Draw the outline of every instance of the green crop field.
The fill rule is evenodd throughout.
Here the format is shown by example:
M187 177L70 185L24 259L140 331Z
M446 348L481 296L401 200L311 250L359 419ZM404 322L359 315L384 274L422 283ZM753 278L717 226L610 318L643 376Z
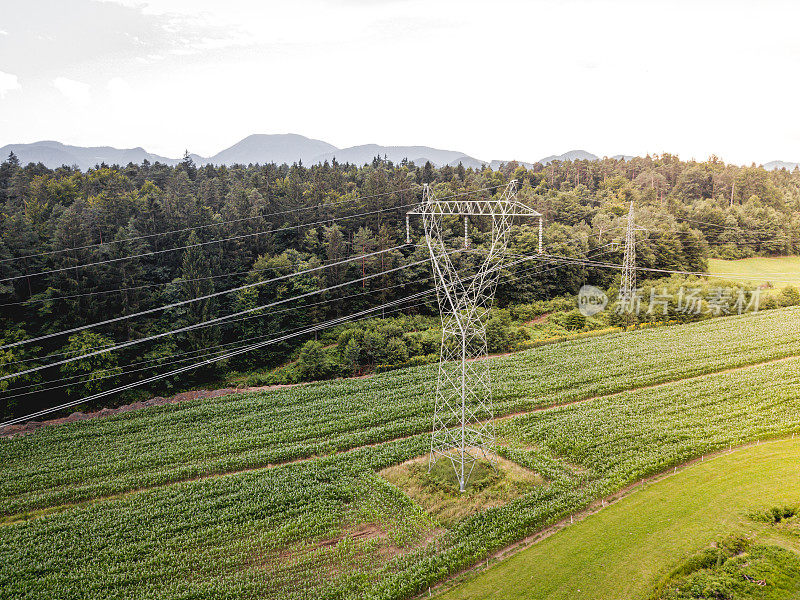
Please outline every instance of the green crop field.
M714 275L727 276L732 276L732 279L741 278L741 282L756 285L771 284L776 288L782 288L788 285L800 287L800 256L785 256L783 257L758 257L735 260L709 259L709 272Z
M800 498L800 480L797 476L800 459L800 440L783 440L749 447L695 464L654 484L649 484L605 509L563 529L532 547L491 568L441 597L448 600L487 599L523 599L606 600L646 598L683 559L731 535L746 536L759 542L775 544L800 553L800 538L795 531L753 521L747 515L776 506L797 505ZM800 579L795 579L792 591L800 595ZM750 584L753 590L760 590L755 584Z
M435 368L425 367L277 391L188 402L44 429L22 438L0 440L0 596L12 598L380 598L404 598L418 594L512 543L625 486L707 452L753 440L785 436L800 430L800 309L780 310L570 341L495 359L492 363L497 413L514 416L497 423L503 457L536 474L538 483L523 494L444 524L379 475L383 469L426 454Z

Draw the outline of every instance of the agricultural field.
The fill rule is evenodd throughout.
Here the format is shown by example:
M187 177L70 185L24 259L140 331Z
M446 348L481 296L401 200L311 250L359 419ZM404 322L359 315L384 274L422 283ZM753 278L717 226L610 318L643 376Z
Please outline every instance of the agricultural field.
M428 430L433 408L430 390L435 381L435 365L386 373L363 379L346 379L277 391L193 401L41 430L32 436L0 441L0 461L3 475L0 485L0 517L209 475L253 469L419 434ZM800 327L787 327L787 319L800 319L800 309L794 308L723 319L574 340L494 359L492 365L496 414L501 415L583 400L597 396L800 354Z
M393 483L386 470L424 456L429 446L430 390L436 370L425 367L263 393L189 402L40 430L25 437L0 440L0 588L4 597L79 598L213 597L218 598L405 598L418 594L501 549L638 480L701 455L752 440L781 437L800 431L800 309L793 308L552 344L492 361L498 423L502 457L530 474L520 492L489 503L476 492L477 512L442 516Z
M754 285L764 285L768 284L777 289L791 285L795 287L800 287L800 256L783 256L781 257L758 257L734 260L709 259L709 273L715 275L737 277L742 278L742 282Z
M657 482L646 484L610 506L564 528L537 544L484 571L469 581L440 596L443 600L491 599L496 600L570 600L664 599L676 597L669 594L686 577L674 576L688 572L687 564L704 552L711 555L710 566L715 567L718 560L716 549L733 539L748 539L752 546L776 547L794 556L793 580L786 581L762 568L753 559L753 549L746 549L733 574L738 574L739 598L783 597L794 598L800 596L800 577L798 573L800 546L796 517L777 523L752 519L752 513L763 513L775 507L796 506L800 503L800 479L796 476L800 457L800 440L789 439L747 447L693 464ZM761 596L765 588L755 582L766 578L772 596ZM754 581L747 581L742 575L749 575Z

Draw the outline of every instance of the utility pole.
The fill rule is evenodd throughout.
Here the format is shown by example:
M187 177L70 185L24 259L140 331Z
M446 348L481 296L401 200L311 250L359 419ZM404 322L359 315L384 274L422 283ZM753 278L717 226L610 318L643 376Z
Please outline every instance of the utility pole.
M476 462L481 456L495 467L497 463L491 381L488 361L482 359L487 356L486 324L503 263L506 257L509 232L514 217L539 217L541 226L542 215L516 200L516 180L511 180L498 200L456 199L436 200L428 186L424 186L423 201L407 215L422 215L435 282L442 326L441 348L430 449L429 471L441 457L449 460L459 482L460 491L464 492ZM490 218L492 225L490 245L487 256L473 277L462 278L451 259L452 254L459 250L445 247L445 218L464 216L465 246L468 242L466 226L468 216ZM409 225L407 240L411 239Z

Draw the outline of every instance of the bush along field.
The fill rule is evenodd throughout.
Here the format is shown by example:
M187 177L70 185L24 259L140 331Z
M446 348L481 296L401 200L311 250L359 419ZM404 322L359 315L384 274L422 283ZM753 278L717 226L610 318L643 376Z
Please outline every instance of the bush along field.
M730 311L741 289L748 301L755 288L747 283L677 276L653 281L645 281L641 286L641 313L636 317L616 313L615 306L618 289L612 286L605 291L609 303L607 310L588 317L578 311L577 296L568 296L492 309L487 324L487 346L489 354L499 354L528 349L573 338L613 333L627 327L643 327L705 320L728 313L709 304L707 300L720 290L730 301ZM416 315L368 319L344 325L322 333L318 339L307 341L294 352L290 361L275 368L244 374L235 374L221 381L220 385L234 384L252 387L289 384L371 374L438 362L441 331L438 317ZM777 294L762 294L757 309L764 310L800 305L800 292L792 286L786 286ZM698 290L699 302L689 311L679 304L680 288ZM650 311L650 297L669 298L665 305L655 303ZM743 307L752 313L753 307Z
M338 380L282 390L187 402L40 430L28 436L0 440L0 592L8 598L244 598L406 598L418 594L514 542L631 483L705 453L753 440L784 436L800 430L800 309L790 308L683 325L582 338L492 359L497 414L511 416L497 422L501 456L533 475L515 493L484 504L477 512L439 518L379 473L385 469L426 455L436 369L430 365L379 374L367 379Z

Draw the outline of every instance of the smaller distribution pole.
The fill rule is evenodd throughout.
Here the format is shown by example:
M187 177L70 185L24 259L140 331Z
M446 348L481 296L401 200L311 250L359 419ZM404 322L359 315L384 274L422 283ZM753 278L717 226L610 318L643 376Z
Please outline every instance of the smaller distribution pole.
M464 248L468 248L469 246L468 229L468 218L465 214L464 219Z
M538 253L541 254L543 253L543 221L541 215L538 220Z

